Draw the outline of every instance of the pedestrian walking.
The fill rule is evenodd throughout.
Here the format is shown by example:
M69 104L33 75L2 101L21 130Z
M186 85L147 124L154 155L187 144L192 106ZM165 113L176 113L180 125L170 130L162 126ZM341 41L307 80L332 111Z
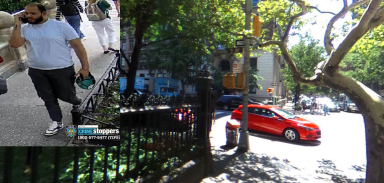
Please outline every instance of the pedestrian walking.
M114 28L113 27L111 18L108 10L112 9L111 5L106 1L104 0L88 0L87 7L87 8L93 4L96 4L101 11L106 15L106 19L96 21L92 21L92 25L94 28L96 32L99 42L102 47L104 51L104 54L108 54L110 50L112 51L116 51L113 47L113 43L117 41Z
M302 113L305 113L306 106L306 102L307 101L303 100L301 102L302 109Z
M113 0L114 3L117 11L118 13L118 17L120 17L120 0Z
M81 23L81 19L80 12L84 14L84 10L83 8L80 4L78 0L56 0L57 11L56 12L56 20L60 20L61 15L63 15L68 23L74 28L80 39L85 40L86 40L86 38L80 29Z
M327 104L324 104L323 107L324 116L326 116L328 114L329 116L328 108Z
M292 114L296 115L296 111L301 114L301 107L302 107L299 102L296 102L294 108L294 113Z
M214 124L215 124L216 118L215 114L215 110L217 102L217 93L214 91L212 91L211 96L211 98L210 111L213 123Z
M59 130L63 129L62 114L59 104L58 99L76 105L81 104L82 99L76 96L74 83L77 76L81 76L85 79L89 74L89 66L87 54L77 33L68 23L47 18L47 14L46 7L38 3L30 3L25 8L24 14L16 15L15 24L9 43L10 47L17 48L26 44L27 52L27 60L29 64L29 68L28 73L37 92L37 94L44 102L50 117L51 121L48 128L45 132L46 136L55 135ZM76 74L74 68L74 63L72 59L71 49L67 45L67 41L72 46L81 63L82 67ZM22 18L26 19L27 23L22 23Z

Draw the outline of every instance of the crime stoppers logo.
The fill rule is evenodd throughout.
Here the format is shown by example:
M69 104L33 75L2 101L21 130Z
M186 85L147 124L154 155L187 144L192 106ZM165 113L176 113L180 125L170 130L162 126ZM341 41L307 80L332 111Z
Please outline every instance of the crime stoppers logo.
M66 130L65 132L68 138L71 140L76 136L76 131L77 129L76 125L68 125L66 126Z
M118 135L120 134L119 129L100 129L99 130L98 125L78 125L78 136L85 135Z

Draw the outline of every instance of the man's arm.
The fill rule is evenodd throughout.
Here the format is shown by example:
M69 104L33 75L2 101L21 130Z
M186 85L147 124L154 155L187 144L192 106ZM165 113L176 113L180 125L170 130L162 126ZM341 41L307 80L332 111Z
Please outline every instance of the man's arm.
M21 17L21 15L17 15L15 19L16 19L15 26L12 32L12 34L9 41L9 45L14 48L17 48L23 46L25 43L25 38L22 37L21 32L21 26L22 24L19 18Z
M81 6L78 0L72 0L73 4L77 7L80 12L83 13L84 11L83 7Z
M73 39L69 41L69 43L74 50L81 63L82 67L82 69L87 70L89 70L89 64L88 60L87 53L80 39L78 37L77 39Z

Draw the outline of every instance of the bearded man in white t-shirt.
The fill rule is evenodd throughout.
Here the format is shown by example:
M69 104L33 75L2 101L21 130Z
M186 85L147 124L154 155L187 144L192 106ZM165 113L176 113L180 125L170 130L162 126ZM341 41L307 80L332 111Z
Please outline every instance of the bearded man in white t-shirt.
M68 23L54 20L55 19L48 19L46 9L42 4L36 3L30 3L25 8L24 14L17 16L15 20L15 26L8 44L15 48L20 47L26 44L27 48L27 59L29 66L28 73L34 85L38 95L44 102L52 122L50 122L49 127L45 132L45 135L55 135L59 130L63 129L62 113L57 99L70 103L74 105L78 105L82 102L81 98L77 97L74 84L76 77L80 75L84 78L89 75L89 65L86 51L81 42L77 33ZM67 45L68 41L80 60L82 67L76 74L70 48ZM28 23L21 22L23 17Z

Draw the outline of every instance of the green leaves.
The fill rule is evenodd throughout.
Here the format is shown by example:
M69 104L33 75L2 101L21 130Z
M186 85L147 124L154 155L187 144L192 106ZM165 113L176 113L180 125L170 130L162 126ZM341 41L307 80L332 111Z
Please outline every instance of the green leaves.
M384 55L383 53L384 47L379 45L371 45L369 49L365 50L357 51L347 54L340 66L341 70L340 72L361 82L368 84L375 82L384 83L384 75L383 71L384 59ZM365 42L370 43L366 40L362 40L362 42Z
M33 2L37 2L37 0L17 0L19 1L11 0L1 0L0 3L0 10L3 11L10 13L14 13L12 12L23 10L27 4Z
M325 49L318 45L320 41L313 39L311 36L307 35L302 37L300 43L292 47L289 51L294 62L300 73L305 77L309 77L313 76L313 68L321 61L326 59L322 56L325 55ZM292 73L286 64L286 67L281 70L284 78L283 83L289 90L293 91L295 90L296 82L294 82ZM322 93L325 92L325 89L305 85L301 85L302 93L309 93L318 92Z

